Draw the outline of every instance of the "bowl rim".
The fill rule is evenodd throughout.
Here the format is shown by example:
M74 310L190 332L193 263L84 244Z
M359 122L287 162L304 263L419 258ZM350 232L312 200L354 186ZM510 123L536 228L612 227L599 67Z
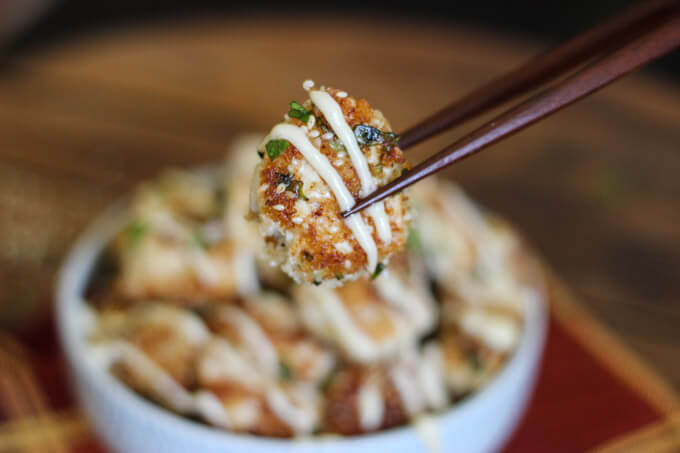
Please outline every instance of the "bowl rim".
M172 412L140 396L113 376L110 372L94 362L88 354L84 323L77 318L85 314L77 312L86 302L83 294L100 253L113 236L122 229L130 217L126 200L119 200L94 219L80 235L70 249L59 270L56 281L56 320L59 338L65 355L71 366L99 388L111 393L115 399L143 418L151 419L185 433L213 441L239 443L245 446L281 448L294 444L316 444L320 446L331 442L349 444L380 442L384 439L408 435L416 431L414 422L377 432L348 436L328 434L282 439L232 432L201 423ZM533 300L525 305L522 335L516 349L500 371L483 388L440 412L426 414L416 418L433 419L440 427L481 405L499 391L526 359L537 356L531 376L532 382L529 388L533 387L547 332L547 297L543 288L535 288ZM510 435L521 418L519 415L506 436Z

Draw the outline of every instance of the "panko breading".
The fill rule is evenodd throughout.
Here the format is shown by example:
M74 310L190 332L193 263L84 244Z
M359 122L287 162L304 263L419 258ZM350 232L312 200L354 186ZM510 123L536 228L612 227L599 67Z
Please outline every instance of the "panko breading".
M202 389L197 396L197 409L200 415L210 423L235 431L275 437L289 437L295 434L309 433L316 429L320 423L321 411L320 393L317 387L304 382L286 382L274 381L255 364L243 351L226 339L218 337L212 340L204 350L198 365L198 380Z
M260 160L256 152L264 137L264 134L248 134L239 138L229 147L224 164L223 178L224 184L224 208L223 219L227 236L233 238L238 238L239 244L253 253L257 269L257 274L263 286L282 290L292 285L292 280L265 254L265 247L259 230L252 222L247 219L250 207L250 187L255 169Z
M385 266L391 254L403 249L410 219L406 194L398 194L344 221L340 214L362 196L400 176L410 166L397 144L398 138L381 112L372 108L365 99L348 96L345 92L330 88L310 89L310 99L301 104L292 101L284 122L274 127L259 147L259 152L262 159L256 170L251 188L251 212L259 222L268 255L290 276L298 283L310 283L336 286L364 275L370 275Z
M428 410L441 410L448 404L449 398L441 370L441 361L437 355L431 353L431 344L427 344L424 349L418 350L414 347L407 348L401 355L394 360L379 366L351 366L334 375L328 386L325 394L326 402L324 416L324 425L327 431L347 435L364 433L396 426L416 417Z
M303 331L291 303L282 297L272 293L253 296L236 305L225 305L209 308L204 315L208 326L216 334L223 337L236 347L258 368L260 373L272 379L287 381L295 380L318 384L325 379L335 364L335 356L331 350Z
M341 351L346 358L352 361L367 363L391 357L433 328L436 320L436 305L428 288L422 267L402 255L395 257L393 266L373 281L365 278L350 282L338 288L318 287L302 285L293 288L292 295L300 311L300 317L307 328L317 336L332 344Z
M101 279L93 278L86 294L97 314L90 339L92 356L130 388L170 410L229 431L284 438L326 433L348 435L378 431L417 420L424 414L441 411L484 386L497 375L521 343L525 309L542 292L542 275L525 245L508 225L474 204L452 183L431 178L414 185L409 195L410 209L403 193L384 202L391 240L384 240L373 213L366 211L356 216L370 231L369 239L376 244L374 264L370 267L365 238L357 238L355 228L340 218L341 205L324 172L315 170L301 150L282 136L277 126L265 140L255 135L244 137L230 148L230 155L219 171L170 171L138 188L131 201L131 220L110 245L118 266L107 266L101 259ZM336 104L348 128L367 125L354 138L383 141L360 148L376 186L390 181L408 167L383 116L365 103L332 88L311 91L312 100L327 96ZM316 103L292 104L283 126L292 127L326 160L353 201L363 195L363 183L342 140ZM270 144L271 140L289 143L284 147ZM297 285L281 269L305 284ZM256 213L261 229L250 221Z
M140 185L132 200L133 221L118 235L114 244L114 251L118 258L120 270L115 286L120 295L126 300L149 299L160 299L181 304L195 304L207 301L226 300L257 291L259 286L252 251L235 239L226 237L222 217L221 194L215 177L190 172L170 171L163 174L156 182Z
M431 178L422 181L415 185L410 195L413 202L416 220L409 236L409 246L425 256L425 261L435 282L445 290L470 303L511 305L521 313L525 298L523 293L524 281L515 265L521 249L519 240L512 230L478 207L452 182Z
M194 409L193 398L189 392L196 387L196 361L201 349L211 337L210 333L201 320L196 315L182 309L160 304L151 303L137 306L126 310L111 309L102 313L99 318L99 327L96 343L99 356L104 358L115 374L135 390L179 412L190 414Z

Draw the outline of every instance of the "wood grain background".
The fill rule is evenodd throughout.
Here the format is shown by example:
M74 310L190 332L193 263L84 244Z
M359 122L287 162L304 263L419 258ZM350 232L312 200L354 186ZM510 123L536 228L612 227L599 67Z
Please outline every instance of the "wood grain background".
M491 36L460 27L437 28L424 24L385 22L376 24L345 18L296 17L229 18L159 24L142 28L120 28L52 45L13 61L0 71L0 322L4 326L27 322L50 301L54 274L67 248L92 217L137 182L168 166L220 161L227 142L243 131L263 131L280 119L290 99L303 99L301 81L308 78L360 95L385 112L397 131L542 48L537 43L518 43L504 36ZM625 80L483 154L463 162L448 172L478 200L515 223L593 312L680 387L680 90L668 83L638 75ZM411 157L415 162L473 126L467 125L415 149Z

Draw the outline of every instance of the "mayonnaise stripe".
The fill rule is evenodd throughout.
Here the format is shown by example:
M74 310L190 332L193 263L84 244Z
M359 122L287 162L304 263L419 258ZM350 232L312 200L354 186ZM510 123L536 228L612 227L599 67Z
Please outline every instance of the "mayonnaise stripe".
M270 133L270 138L287 140L294 145L332 190L342 211L349 209L355 204L355 200L345 185L343 180L327 159L309 140L304 131L295 125L282 123L275 126ZM368 269L373 272L377 264L377 247L365 223L359 214L355 214L344 220L354 234L358 242L367 255Z
M335 133L340 139L349 154L362 186L361 196L366 196L375 190L376 184L370 172L366 158L359 147L355 136L345 119L341 108L332 96L325 91L316 90L309 93L312 101L321 111ZM384 210L383 202L379 202L368 208L369 215L373 218L376 229L381 240L386 243L391 242L391 228Z
M359 420L361 428L365 431L371 431L379 428L382 423L384 415L384 401L382 393L375 383L371 382L365 382L360 388L358 394L358 402Z

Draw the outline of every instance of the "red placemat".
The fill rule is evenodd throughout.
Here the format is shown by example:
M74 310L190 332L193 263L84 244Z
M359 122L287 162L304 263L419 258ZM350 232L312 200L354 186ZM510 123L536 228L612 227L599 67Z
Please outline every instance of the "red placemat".
M522 421L503 452L577 452L594 450L605 452L680 452L680 398L663 380L577 304L555 280L550 280L551 315L549 335L535 392ZM0 452L101 453L107 451L99 442L77 407L68 386L67 371L60 352L51 320L47 319L41 325L24 334L15 337L0 333Z

